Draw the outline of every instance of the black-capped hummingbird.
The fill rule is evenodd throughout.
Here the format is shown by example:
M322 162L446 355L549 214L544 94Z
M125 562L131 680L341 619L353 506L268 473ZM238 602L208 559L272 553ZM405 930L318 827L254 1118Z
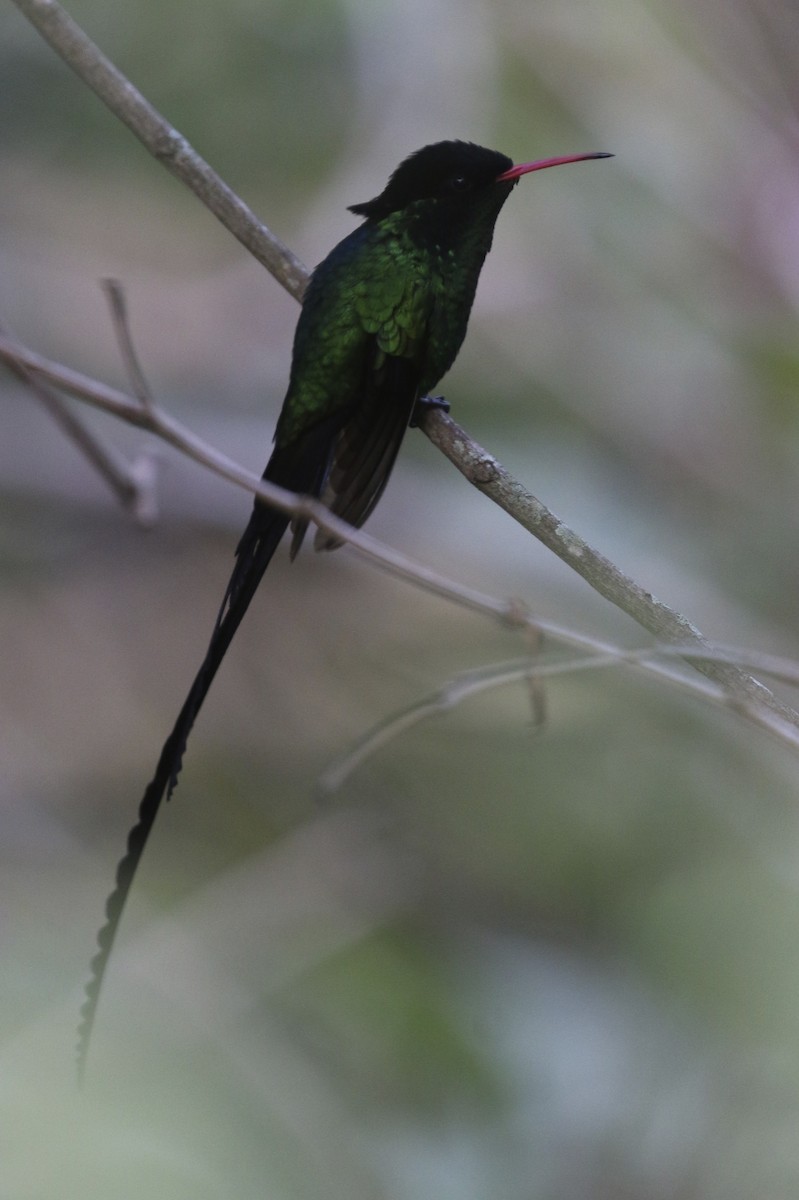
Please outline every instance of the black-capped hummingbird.
M364 222L342 240L314 271L305 293L295 335L289 384L276 427L273 451L262 477L292 492L318 497L337 516L359 528L382 496L406 430L418 408L452 365L464 340L481 268L492 243L495 222L512 189L523 175L556 165L611 156L603 153L576 154L515 165L506 155L463 141L446 141L424 147L400 163L377 198L350 207ZM160 804L175 788L189 733L224 656L284 532L292 524L291 557L298 552L308 522L295 520L257 500L236 551L236 561L203 661L160 756L153 779L146 790L106 907L107 922L100 932L79 1033L79 1066L83 1069L102 981L127 895ZM331 549L340 543L318 530L314 542L316 549Z

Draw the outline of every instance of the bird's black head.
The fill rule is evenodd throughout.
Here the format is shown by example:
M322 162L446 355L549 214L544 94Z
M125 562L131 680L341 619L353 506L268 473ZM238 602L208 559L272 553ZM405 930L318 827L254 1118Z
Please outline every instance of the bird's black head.
M512 160L501 153L462 141L446 141L427 146L415 152L397 167L382 193L373 200L351 206L350 211L371 220L379 220L418 201L441 200L456 204L478 191L498 182L499 177L513 166ZM499 184L505 194L510 192L514 181Z

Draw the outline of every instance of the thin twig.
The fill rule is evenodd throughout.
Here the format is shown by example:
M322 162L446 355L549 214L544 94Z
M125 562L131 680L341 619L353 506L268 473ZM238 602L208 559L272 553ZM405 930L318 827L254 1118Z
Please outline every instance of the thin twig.
M163 166L189 188L220 221L295 298L300 299L307 283L308 271L297 257L265 226L193 148L186 138L165 119L99 49L55 0L11 0L57 54L131 131Z
M0 360L19 363L67 392L132 425L152 432L191 459L244 490L257 495L273 508L310 521L339 540L349 543L359 553L386 571L473 610L492 616L512 627L523 627L527 622L517 605L496 599L479 591L453 582L396 551L389 549L373 538L336 517L317 500L298 496L256 476L205 442L156 406L147 412L136 400L125 393L48 359L0 334Z
M129 324L125 293L120 280L107 278L102 281L102 287L108 301L115 333L122 358L135 395L144 409L151 410L154 405L153 396L137 355Z
M590 584L592 588L625 612L655 637L667 642L677 642L699 649L711 647L701 632L681 614L653 596L587 543L505 470L500 463L439 408L426 410L421 425L428 437L477 489L492 500ZM709 678L727 688L733 700L747 707L762 704L792 724L799 722L799 715L775 696L757 680L736 665L714 661L712 657L707 660L695 659L693 665Z
M690 646L656 646L630 650L596 641L592 652L548 663L536 663L529 657L517 661L482 667L460 673L437 690L373 725L342 755L328 766L316 782L317 793L321 801L338 791L364 762L408 730L432 717L444 715L475 695L511 684L522 683L529 687L532 674L539 688L543 689L543 681L558 676L624 665L642 668L706 701L725 705L730 699L726 688L714 683L704 683L694 675L675 671L653 660L655 655L680 656L690 660L701 652ZM799 685L799 663L767 656L763 657L725 647L713 649L713 661L719 664L749 664L753 657L762 668L795 685ZM794 731L794 745L799 746L799 735ZM587 647L593 639L583 638Z
M436 443L445 442L447 456L469 480L542 541L598 591L664 642L676 643L679 651L694 667L723 688L718 697L750 721L795 746L798 740L799 715L732 660L729 650L719 650L684 618L648 594L561 522L447 416L437 409L426 414L423 429ZM452 581L337 519L319 501L295 495L260 479L217 451L155 406L147 411L132 397L46 359L0 334L0 359L17 363L63 389L128 422L152 432L195 461L280 510L307 519L346 543L381 569L458 604L502 621L507 627L536 629L546 636L573 646L596 648L597 642L582 638L551 623L534 620L518 602L507 602ZM652 663L649 668L665 674L674 669ZM779 677L767 664L762 669ZM761 658L765 664L783 661Z
M546 724L547 716L547 696L536 665L544 647L544 637L541 629L527 629L525 633L530 652L530 658L527 673L525 679L530 706L532 724L533 728L540 728Z
M146 518L147 508L143 505L142 482L134 465L129 465L121 454L111 444L107 444L90 429L71 410L60 395L42 379L18 360L7 358L6 362L9 369L37 398L55 422L97 472L124 508L132 513L139 524L150 524ZM0 336L4 336L4 330L0 325Z
M307 280L307 269L256 218L183 138L144 98L54 0L12 0L59 55L172 173L178 176L295 297L300 298ZM421 426L427 435L473 484L502 507L608 599L661 639L706 646L706 639L688 620L656 599L589 546L502 469L494 459L439 410L429 410ZM732 665L697 662L697 668L729 689L733 698L746 711L763 706L789 724L799 725L799 716L752 677Z
M334 795L365 761L409 729L432 717L444 715L470 698L483 692L513 683L528 682L531 670L530 659L520 662L463 672L430 694L377 723L357 740L349 750L327 767L317 781L317 793L321 799ZM571 672L615 666L627 658L623 651L574 658L561 662L536 665L535 672L537 680Z
M141 450L131 464L131 474L136 483L137 493L133 510L137 523L147 529L157 523L159 517L157 464L159 455L154 449L146 448Z

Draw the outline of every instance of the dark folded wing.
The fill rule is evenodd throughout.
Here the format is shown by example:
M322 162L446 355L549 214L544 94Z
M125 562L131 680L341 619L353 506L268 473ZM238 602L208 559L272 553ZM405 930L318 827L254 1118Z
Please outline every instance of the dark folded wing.
M376 505L387 483L419 393L419 372L416 363L408 358L387 356L375 346L373 361L370 365L359 402L336 437L321 498L334 514L358 528L364 523ZM315 537L315 549L332 549L341 543L320 530Z

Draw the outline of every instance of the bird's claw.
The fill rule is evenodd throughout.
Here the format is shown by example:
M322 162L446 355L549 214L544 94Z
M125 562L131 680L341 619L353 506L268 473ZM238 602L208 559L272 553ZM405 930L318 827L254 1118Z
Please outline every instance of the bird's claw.
M442 396L424 396L418 398L415 404L410 421L410 427L414 428L419 426L425 415L428 411L435 410L440 410L448 414L450 410L450 406L446 399Z

